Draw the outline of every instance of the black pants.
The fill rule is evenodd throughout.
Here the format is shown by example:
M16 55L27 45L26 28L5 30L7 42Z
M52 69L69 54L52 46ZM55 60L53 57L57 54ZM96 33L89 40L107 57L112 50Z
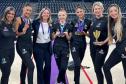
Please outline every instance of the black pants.
M58 68L59 72L57 80L58 83L62 82L62 83L66 84L65 76L68 63L69 57L68 53L69 55L69 47L55 46L54 46L53 50L54 48L54 54Z
M14 60L15 52L13 47L12 49L2 50L0 50L0 68L2 73L1 82L0 84L8 84L8 82L11 70L11 67Z
M78 44L72 43L71 44L71 53L73 58L74 64L74 78L75 84L80 84L80 67L82 60L83 60L86 48L86 42L85 41Z
M25 83L26 75L26 73L28 77L28 84L33 84L33 76L34 68L34 64L31 58L32 54L32 45L25 44L19 43L18 42L16 46L17 52L18 53L22 60L22 64L21 68L20 77L21 84L27 84ZM28 75L27 73L27 69L28 71Z
M126 53L125 49L126 45L120 45L122 46L117 46L112 52L110 55L110 56L105 63L104 67L103 68L105 75L105 79L106 77L107 84L113 84L111 72L110 71L112 67L113 67L121 61L122 61L123 66L124 70L124 75L126 79Z
M50 43L38 44L40 43L35 43L34 46L33 52L36 64L37 70L37 84L50 84L50 80L51 70L51 52L50 47L51 43L49 42Z
M100 46L102 47L98 46L100 47L93 45L92 43L90 46L90 50L91 56L93 63L96 75L98 82L98 84L104 84L104 79L103 75L102 68L104 64L105 59L107 55L109 46L108 45L104 46Z

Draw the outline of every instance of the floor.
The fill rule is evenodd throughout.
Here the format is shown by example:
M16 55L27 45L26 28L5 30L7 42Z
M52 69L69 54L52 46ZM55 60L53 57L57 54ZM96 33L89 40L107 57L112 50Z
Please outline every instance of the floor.
M93 82L92 84L97 84L96 76L95 75L94 68L92 64L92 62L90 56L89 47L90 47L88 44L86 51L85 56L82 63L83 66L87 66L91 68L85 69L85 70L87 74L88 75L90 80ZM20 83L19 79L19 75L21 63L21 60L17 53L16 54L15 59L12 67L11 72L9 83L10 84L18 84ZM122 65L120 62L119 64L112 68L112 70L111 70L114 83L115 84L124 84L125 79L124 78ZM52 63L52 70L53 68L52 73L52 80L51 78L52 83L50 84L55 84L56 79L58 71L55 65L56 65L54 60ZM82 69L81 68L81 73L80 84L91 84L87 78ZM71 71L67 70L67 72L66 77L69 84L74 84L73 77L74 76L73 71ZM109 52L106 59L107 59L112 50L115 48L115 45L111 45L109 49ZM37 81L36 73L36 69L35 67L34 78L34 84L37 84L36 79ZM69 61L72 61L72 57L70 57ZM1 76L1 71L0 73L0 78ZM106 80L105 83L103 84L106 84ZM55 59L53 58L52 58L53 60Z

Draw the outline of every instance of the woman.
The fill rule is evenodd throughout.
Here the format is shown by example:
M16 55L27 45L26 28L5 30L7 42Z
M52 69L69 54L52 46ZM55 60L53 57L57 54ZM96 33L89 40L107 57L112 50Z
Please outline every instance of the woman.
M71 28L70 24L66 22L67 16L67 12L63 9L61 9L58 13L58 22L54 24L53 23L52 36L53 40L54 38L54 43L53 48L54 54L56 61L59 71L59 73L57 79L57 83L55 84L62 84L60 83L66 84L65 75L67 67L69 56L68 57L69 52L69 48L70 32L70 28Z
M107 37L108 33L107 24L107 18L103 16L103 14L104 8L102 3L100 2L95 2L93 5L92 12L93 10L94 18L93 17L92 22L91 27L89 32L90 36L90 52L94 67L96 75L98 82L98 84L104 84L104 79L103 75L102 68L104 64L105 59L107 55L109 46L108 45L107 43L106 43L102 45L98 45L98 41L104 41Z
M83 60L86 48L86 40L85 36L88 34L86 34L88 30L90 27L91 21L85 18L85 11L82 7L78 5L76 8L75 12L77 17L77 19L75 19L71 22L72 28L72 35L70 43L71 47L71 53L73 58L74 64L74 78L75 84L80 84L80 67L82 60Z
M17 18L16 27L16 33L18 37L17 40L16 46L17 52L21 58L22 59L22 63L20 75L20 81L21 83L19 84L26 84L25 82L27 70L28 68L28 75L27 73L28 79L28 84L33 84L33 78L34 66L33 62L31 58L32 54L32 38L31 40L32 32L31 25L30 16L32 12L32 8L30 4L25 4L23 8L23 11L22 16Z
M51 12L49 8L43 8L40 12L37 20L34 20L32 26L34 31L33 38L33 52L37 68L37 84L50 84L50 80L51 68L51 40L50 36L51 24Z
M11 70L12 62L13 64L15 54L14 41L16 37L15 28L15 18L16 20L15 13L15 8L11 7L7 7L4 12L4 14L0 22L0 67L2 74L1 81L0 79L0 84L8 84L10 74Z
M122 20L122 16L120 7L116 4L112 4L108 9L108 26L109 34L108 34L109 36L107 40L102 43L104 43L108 41L111 41L111 43L114 38L116 43L116 48L112 51L109 57L105 63L104 67L103 67L105 75L106 81L107 79L107 84L113 84L111 72L110 73L111 68L118 64L121 60L123 65L124 71L124 75L126 79L126 58L125 60L126 56L126 25L124 21Z

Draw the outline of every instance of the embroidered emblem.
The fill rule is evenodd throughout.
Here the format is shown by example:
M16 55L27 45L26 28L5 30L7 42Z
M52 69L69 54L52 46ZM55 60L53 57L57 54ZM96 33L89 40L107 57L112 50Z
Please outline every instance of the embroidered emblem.
M72 52L76 52L76 48L74 47L72 47Z
M7 62L5 58L2 58L1 63L2 64L6 64Z
M101 23L98 23L96 27L100 27L101 25Z
M121 58L124 58L122 59L126 58L126 55L122 54L121 53Z
M26 54L27 52L27 50L26 49L22 49L22 54Z
M9 31L7 27L4 27L3 31Z
M98 52L101 54L104 54L104 51L102 49Z

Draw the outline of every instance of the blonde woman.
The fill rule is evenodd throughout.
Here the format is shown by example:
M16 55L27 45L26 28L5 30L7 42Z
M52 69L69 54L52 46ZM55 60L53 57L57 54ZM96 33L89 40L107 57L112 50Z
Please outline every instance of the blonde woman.
M104 43L108 41L112 41L114 38L116 42L116 48L114 49L105 63L104 67L103 67L105 75L106 81L107 79L107 84L113 84L111 72L110 71L112 67L113 67L121 61L122 61L123 66L124 70L124 75L126 79L126 25L122 19L122 16L120 8L117 4L114 4L110 5L110 6L108 10L108 29L109 31L108 36L109 34L108 39L105 39L107 40L102 43Z
M66 84L65 75L67 67L69 56L68 57L69 52L69 48L70 32L70 27L71 27L69 23L66 21L67 17L67 12L63 9L61 9L58 13L58 22L54 24L53 25L52 33L52 37L54 40L54 42L53 49L56 61L58 67L59 73L58 72L57 83L55 84Z
M105 59L108 52L108 48L109 48L108 44L106 43L102 45L98 45L98 43L100 41L102 41L106 40L108 34L107 21L107 17L103 16L103 14L104 8L102 3L100 2L95 2L93 5L92 9L94 17L92 20L90 31L89 34L90 32L90 51L91 57L93 62L96 75L98 82L98 84L102 84L104 83L104 79L103 75L102 68L104 64ZM95 33L98 33L96 32L100 32L100 34L98 38L98 40L95 36ZM96 41L97 41L98 41L97 43Z
M51 25L50 27L51 17L51 12L49 8L43 8L40 12L38 18L38 19L33 21L32 26L34 31L33 38L33 50L34 58L36 63L37 69L37 84L50 84L50 80L51 68L51 47L50 49L51 43L50 33Z

